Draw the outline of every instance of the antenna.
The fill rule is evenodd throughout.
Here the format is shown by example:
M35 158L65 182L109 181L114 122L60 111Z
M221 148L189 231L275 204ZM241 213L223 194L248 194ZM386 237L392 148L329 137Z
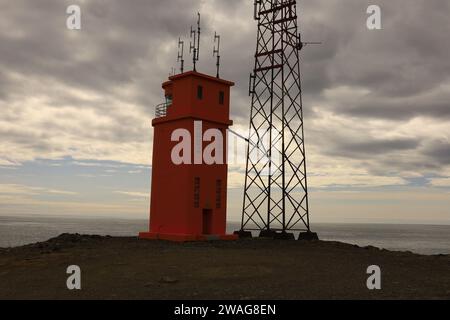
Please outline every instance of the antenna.
M222 36L218 35L215 31L214 40L213 57L217 57L216 68L217 66L217 78L220 78L220 43L221 37ZM217 48L216 46L217 44Z
M184 73L184 41L181 40L181 38L179 38L178 47L178 53L177 62L180 62L180 69L181 73Z
M201 21L201 16L199 12L198 15L197 30L194 30L192 26L191 25L190 37L193 42L191 40L190 45L190 53L193 53L193 66L195 72L196 70L196 64L199 59L200 47L200 43L201 29L200 25Z
M197 61L199 60L200 48L201 30L201 15L198 11L197 16L198 14L197 31L198 38L197 47Z
M299 52L301 50L308 45L319 45L323 43L321 42L302 42L301 38L301 34L299 34L298 37L298 48Z
M192 26L191 25L190 38L193 39L193 44L191 40L190 45L190 53L193 53L193 67L194 71L196 71L197 51L196 45L197 39L197 31L193 30Z

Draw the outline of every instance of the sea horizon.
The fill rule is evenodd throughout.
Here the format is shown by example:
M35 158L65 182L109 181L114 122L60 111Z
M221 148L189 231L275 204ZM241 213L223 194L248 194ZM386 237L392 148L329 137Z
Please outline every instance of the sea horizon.
M337 241L362 246L371 246L394 251L409 251L414 253L427 255L450 254L450 225L443 224L389 223L345 222L340 223L328 222L312 223L314 231L318 232L320 239L326 241ZM45 215L22 215L0 215L0 248L16 247L45 241L65 233L74 233L90 235L125 237L134 237L141 231L145 231L148 227L148 220L139 218L107 217L89 217L69 216L65 217ZM232 233L240 228L240 222L230 221L227 225L227 232Z

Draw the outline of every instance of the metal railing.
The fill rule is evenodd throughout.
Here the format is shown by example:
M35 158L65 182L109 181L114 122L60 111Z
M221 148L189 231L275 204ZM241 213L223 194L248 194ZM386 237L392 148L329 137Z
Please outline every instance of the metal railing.
M166 102L164 103L162 103L156 106L155 111L156 118L166 117L167 115L167 110L170 105L172 105Z

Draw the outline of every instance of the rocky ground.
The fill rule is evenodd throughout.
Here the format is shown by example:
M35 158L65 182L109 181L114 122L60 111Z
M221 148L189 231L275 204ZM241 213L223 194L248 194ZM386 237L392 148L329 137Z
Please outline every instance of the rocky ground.
M0 299L420 299L450 299L450 256L422 256L406 252L392 252L371 247L365 248L334 242L310 242L265 240L259 239L227 242L191 243L182 244L157 241L147 241L134 238L119 238L72 235L66 234L46 242L10 249L0 249ZM81 269L82 290L69 291L66 286L67 277L66 270L69 265L78 265ZM367 269L371 264L380 266L382 273L382 290L372 291L367 289Z

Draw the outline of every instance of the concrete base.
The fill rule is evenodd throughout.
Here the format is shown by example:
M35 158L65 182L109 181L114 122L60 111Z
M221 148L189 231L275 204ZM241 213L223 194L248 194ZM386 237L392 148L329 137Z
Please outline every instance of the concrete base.
M169 234L157 233L143 232L139 234L139 239L152 240L161 240L177 242L187 242L210 241L231 241L238 240L239 237L236 235L203 235L181 234Z
M240 231L236 231L235 230L234 235L236 235L241 239L249 239L253 237L252 233L250 231L238 230Z
M277 232L273 230L262 230L259 236L261 238L266 238L278 240L295 240L295 237L293 233L281 232Z
M293 233L281 232L280 233L276 233L274 237L275 240L295 240L295 237Z
M273 230L262 230L259 235L260 238L272 238L272 239L276 237L277 232Z
M305 233L300 233L298 240L301 241L318 241L319 239L318 234L313 232L303 232Z

